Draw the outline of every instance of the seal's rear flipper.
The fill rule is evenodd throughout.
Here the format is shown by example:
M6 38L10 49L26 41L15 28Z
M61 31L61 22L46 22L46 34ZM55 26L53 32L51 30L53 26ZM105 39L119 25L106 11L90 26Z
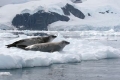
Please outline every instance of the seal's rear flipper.
M15 47L15 45L14 44L5 45L8 47L6 48Z
M6 48L10 48L10 46L9 45L4 45L8 47Z
M6 45L7 47L8 48L13 47L17 47L18 44L22 42L24 42L24 40L21 40L17 41L11 44Z

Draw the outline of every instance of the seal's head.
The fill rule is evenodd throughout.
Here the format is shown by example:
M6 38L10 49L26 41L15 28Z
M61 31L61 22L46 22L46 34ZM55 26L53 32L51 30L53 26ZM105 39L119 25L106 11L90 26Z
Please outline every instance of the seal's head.
M62 47L58 50L61 50L67 45L71 43L67 41L62 40L64 41L59 42L59 46Z
M66 45L70 44L71 43L63 40L62 43Z
M51 41L57 37L58 36L53 35L49 35L49 41Z

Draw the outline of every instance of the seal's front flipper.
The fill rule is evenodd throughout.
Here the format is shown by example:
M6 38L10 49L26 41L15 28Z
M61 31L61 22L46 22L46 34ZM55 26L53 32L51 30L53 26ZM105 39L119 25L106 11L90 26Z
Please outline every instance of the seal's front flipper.
M25 45L17 45L18 48L25 49L25 47L28 47Z

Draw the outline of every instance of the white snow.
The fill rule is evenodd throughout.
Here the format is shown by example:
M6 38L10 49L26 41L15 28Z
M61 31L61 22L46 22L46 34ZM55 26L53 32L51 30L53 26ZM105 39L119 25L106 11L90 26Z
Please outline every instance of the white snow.
M12 33L5 33L7 34L14 38L4 38L4 35L2 34L6 34L3 32L1 33L0 34L0 65L0 69L5 69L22 68L26 67L43 66L48 66L55 63L63 63L76 62L80 62L84 60L96 60L108 58L119 58L120 56L120 49L109 46L107 46L104 44L100 42L95 42L92 38L88 40L85 38L81 39L73 38L65 38L61 35L66 35L77 36L77 33L80 36L89 36L88 39L91 36L97 37L99 35L103 36L102 33L98 32L47 32L52 34L54 34L53 33L58 35L58 37L52 42L57 42L63 40L69 41L70 43L70 44L66 46L63 50L64 51L59 52L47 53L49 52L32 51L27 51L13 47L9 48L6 48L6 46L4 46L13 42L21 39L31 37L29 36L23 35L19 35L19 37L15 38L13 37L15 36L10 34ZM109 35L111 36L119 36L119 33L116 33L114 32ZM108 32L103 32L105 37L110 33ZM103 39L99 37L100 41L101 40ZM107 40L107 37L106 39L103 40Z

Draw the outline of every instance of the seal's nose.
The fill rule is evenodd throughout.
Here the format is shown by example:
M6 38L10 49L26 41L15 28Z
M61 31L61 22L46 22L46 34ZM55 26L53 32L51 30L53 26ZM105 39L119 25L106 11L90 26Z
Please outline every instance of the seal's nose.
M58 36L52 35L53 38L56 38Z
M66 41L62 41L66 44L70 44L70 42Z
M66 41L66 44L70 44L71 43Z

